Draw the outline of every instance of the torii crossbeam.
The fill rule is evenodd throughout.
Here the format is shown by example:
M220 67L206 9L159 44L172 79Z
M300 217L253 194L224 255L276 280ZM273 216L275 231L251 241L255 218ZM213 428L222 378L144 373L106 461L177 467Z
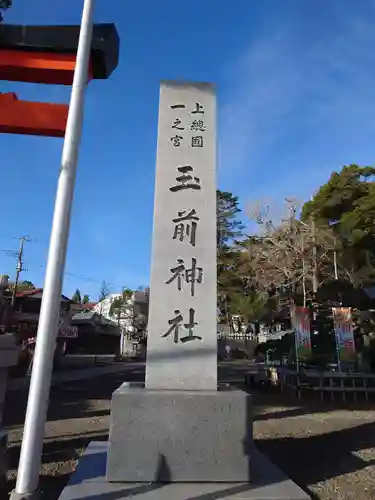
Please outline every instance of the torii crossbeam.
M36 83L54 85L72 85L76 59L76 55L80 26L23 26L0 24L0 80L6 81ZM19 100L15 93L0 94L0 133L20 134L55 137L64 137L69 106L65 104L34 102ZM96 24L94 27L89 70L89 81L93 79L107 79L117 66L119 51L119 37L114 24Z

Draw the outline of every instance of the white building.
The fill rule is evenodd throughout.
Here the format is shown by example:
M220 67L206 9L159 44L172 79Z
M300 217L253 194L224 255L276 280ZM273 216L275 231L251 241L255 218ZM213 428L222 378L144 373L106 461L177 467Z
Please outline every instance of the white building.
M123 334L132 334L137 333L137 329L135 325L137 319L138 321L140 314L144 319L144 320L147 325L148 308L149 294L147 288L145 291L135 291L132 296L128 301L127 307L124 307L118 317L111 315L110 311L113 301L121 297L122 293L114 293L109 295L103 300L99 302L94 306L93 311L99 314L108 320L119 326Z
M111 294L94 306L93 311L120 328L121 332L120 347L120 352L122 356L131 356L136 354L138 342L135 337L135 334L139 333L140 326L144 334L147 326L148 312L149 292L147 288L145 291L135 291L129 299L126 307L123 307L118 317L110 314L111 306L114 300L121 298L122 293L115 293Z

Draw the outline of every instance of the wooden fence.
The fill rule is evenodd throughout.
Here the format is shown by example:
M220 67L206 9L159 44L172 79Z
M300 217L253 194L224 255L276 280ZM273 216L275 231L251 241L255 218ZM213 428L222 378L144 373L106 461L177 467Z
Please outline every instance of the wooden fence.
M264 378L268 384L279 388L281 392L293 390L300 399L305 394L315 393L319 395L322 402L326 394L333 402L339 397L343 402L349 398L355 401L359 398L363 398L367 402L375 393L375 374L371 373L352 373L346 372L342 373L333 371L303 370L299 372L282 367L268 367L266 366L258 369L258 379L260 369L264 374ZM250 379L254 380L254 369L247 376L246 382L249 383Z

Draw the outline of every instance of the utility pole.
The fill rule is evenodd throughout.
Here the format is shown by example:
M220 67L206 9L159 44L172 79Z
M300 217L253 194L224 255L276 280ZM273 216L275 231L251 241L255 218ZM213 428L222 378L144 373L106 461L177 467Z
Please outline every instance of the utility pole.
M29 242L32 240L26 236L22 236L20 239L20 247L18 253L16 269L16 273L15 282L12 294L12 299L11 304L12 308L14 308L16 299L17 288L19 280L19 276L21 272L25 270L23 266L23 256L24 244L25 242Z

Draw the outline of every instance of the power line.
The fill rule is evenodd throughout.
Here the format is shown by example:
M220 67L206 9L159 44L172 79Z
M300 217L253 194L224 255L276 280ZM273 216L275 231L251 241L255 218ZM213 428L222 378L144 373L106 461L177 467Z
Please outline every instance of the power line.
M64 274L65 275L78 279L90 282L101 284L102 284L104 280L108 286L112 288L119 288L123 289L124 288L129 288L126 286L127 285L110 282L106 280L91 277L83 276L72 273L68 271L65 271ZM47 266L43 264L38 264L38 267L43 268Z
M17 257L17 264L16 271L18 274L18 280L19 278L19 273L23 271L28 271L23 266L23 260L21 264L19 260L20 254L20 250L16 251L7 249L0 248L0 252L4 253L9 257ZM89 282L101 284L104 280L92 277L78 275L65 270L64 275ZM24 242L38 242L33 237L32 240L29 236L17 237L9 233L0 233L0 236L6 236L10 238L15 239L21 240L21 246L22 244L22 237ZM105 280L108 286L112 288L118 288L120 289L127 288L127 286L123 284L115 283ZM36 264L39 268L44 268L47 266L44 264ZM22 250L21 261L23 256L23 251ZM18 273L18 267L20 267L20 271ZM17 277L16 273L16 280L18 285Z
M18 256L18 251L16 251L8 249L0 249L0 253L1 252L5 253L7 257L13 257L13 258Z
M20 238L21 237L14 235L16 234L8 233L4 233L0 232L0 237L10 238L11 239L15 239L19 240ZM36 241L35 238L32 238L33 243L34 242ZM29 238L29 235L25 235L25 237Z

